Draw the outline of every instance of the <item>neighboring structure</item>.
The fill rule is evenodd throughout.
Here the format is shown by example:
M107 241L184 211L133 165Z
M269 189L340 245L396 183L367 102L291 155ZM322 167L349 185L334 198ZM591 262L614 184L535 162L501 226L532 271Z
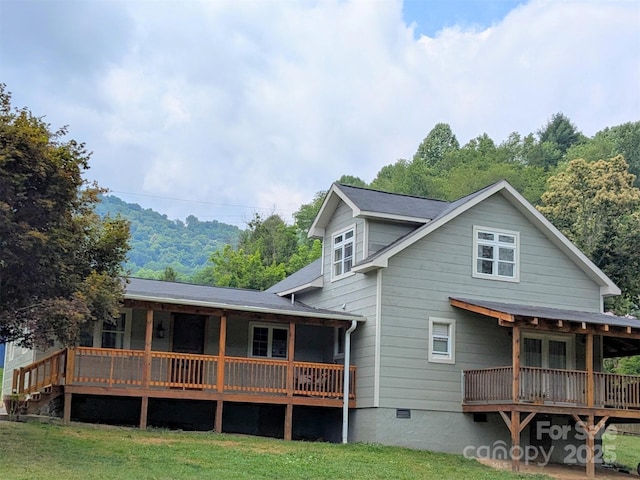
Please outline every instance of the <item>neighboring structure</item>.
M135 397L139 424L163 424L171 411L166 401L210 401L197 415L211 419L217 431L241 431L297 438L318 436L337 441L342 421L339 408L351 406L348 439L474 455L515 452L513 466L519 468L518 452L527 453L523 460L545 461L548 454L556 461L586 463L589 476L594 472L595 435L580 436L582 427L598 434L610 422L640 423L640 377L602 373L603 357L640 354L640 321L603 314L603 298L621 292L607 277L505 181L451 203L333 184L309 233L323 240L323 257L263 293L135 280L127 287L124 316L114 327L96 329L85 348L69 349L48 358L48 383L65 390L65 419L86 416L85 403ZM14 374L13 384L25 391L41 391L37 368L43 360ZM353 371L345 385L350 401L343 405L345 364ZM349 362L349 333L354 338ZM180 420L196 420L185 415Z

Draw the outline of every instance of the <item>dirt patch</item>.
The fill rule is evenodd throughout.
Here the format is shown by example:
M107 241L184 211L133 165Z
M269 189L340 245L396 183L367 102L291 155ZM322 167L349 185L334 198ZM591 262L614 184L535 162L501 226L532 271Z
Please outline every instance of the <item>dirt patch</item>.
M569 465L551 464L544 466L540 466L533 464L521 465L520 471L524 473L540 474L549 476L559 480L583 480L586 478L585 467ZM628 474L600 467L596 467L596 478L602 480L617 480L624 479L631 480L639 478L637 473L633 472ZM511 462L507 460L478 459L479 462L496 469L505 470L511 470Z

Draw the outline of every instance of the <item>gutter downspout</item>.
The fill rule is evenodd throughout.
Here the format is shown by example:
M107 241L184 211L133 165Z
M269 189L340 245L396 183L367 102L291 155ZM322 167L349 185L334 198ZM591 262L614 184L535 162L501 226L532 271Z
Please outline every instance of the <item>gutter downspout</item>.
M350 328L346 330L345 334L344 355L344 372L343 395L343 411L342 434L342 443L344 444L348 443L348 433L349 411L349 399L350 391L349 393L350 381L350 338L351 334L357 327L357 320L353 320Z

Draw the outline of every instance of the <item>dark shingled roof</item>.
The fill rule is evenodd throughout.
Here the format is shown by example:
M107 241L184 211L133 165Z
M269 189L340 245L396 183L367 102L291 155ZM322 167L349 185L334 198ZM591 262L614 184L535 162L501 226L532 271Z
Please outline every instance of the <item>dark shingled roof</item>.
M617 326L620 327L631 327L636 329L640 329L640 320L626 317L621 317L613 315L555 308L504 303L485 300L470 299L454 297L450 297L451 300L455 300L477 306L512 315L526 317L533 317L545 319L560 320L575 322L582 322L591 324Z
M321 257L282 280L265 291L266 292L276 294L280 292L285 292L298 287L310 284L321 276Z
M341 320L356 320L363 321L364 317L343 312L314 308L297 301L293 303L287 298L280 297L273 293L262 291L205 286L145 279L131 278L125 289L125 299L153 301L176 304L217 308L240 311L248 311L291 315L315 318L323 318Z
M395 215L413 217L420 219L431 219L440 214L450 204L445 201L429 199L421 197L384 192L340 184L335 184L362 212L373 212L388 215Z

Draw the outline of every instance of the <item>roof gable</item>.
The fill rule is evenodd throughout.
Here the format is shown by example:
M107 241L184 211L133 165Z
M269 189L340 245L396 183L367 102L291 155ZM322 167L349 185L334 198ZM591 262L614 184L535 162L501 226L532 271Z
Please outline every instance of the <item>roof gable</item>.
M334 183L329 190L317 216L309 230L309 237L320 238L324 236L324 230L341 200L353 211L353 217L376 218L404 223L425 224L450 206L448 202L407 195L397 194Z
M353 271L359 273L363 273L387 266L390 258L473 207L495 194L500 194L531 222L558 248L564 253L590 278L600 286L601 295L620 295L620 289L570 241L507 182L503 180L454 202L450 204L429 222L413 231L355 265Z

